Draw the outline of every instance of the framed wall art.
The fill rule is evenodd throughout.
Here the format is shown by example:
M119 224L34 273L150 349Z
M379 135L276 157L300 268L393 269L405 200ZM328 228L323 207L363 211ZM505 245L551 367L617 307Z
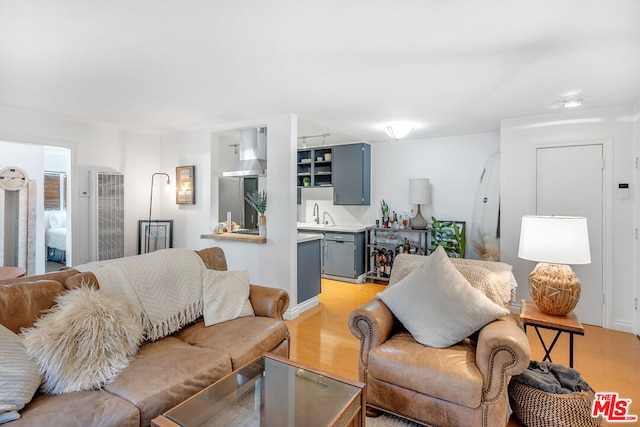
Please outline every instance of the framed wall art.
M176 168L176 204L195 204L195 166L180 166Z
M158 250L172 248L172 236L173 220L138 220L138 254L153 252Z

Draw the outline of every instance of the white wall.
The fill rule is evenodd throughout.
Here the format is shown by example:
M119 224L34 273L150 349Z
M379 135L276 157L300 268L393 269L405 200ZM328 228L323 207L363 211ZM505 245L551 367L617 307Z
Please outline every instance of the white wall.
M468 229L470 228L475 194L485 163L491 155L500 150L500 138L497 132L457 136L372 144L372 184L371 203L370 207L334 206L332 202L332 188L319 188L303 189L303 203L298 210L298 222L314 222L312 214L314 203L318 203L321 213L328 212L337 224L350 224L373 225L381 216L380 202L383 198L388 203L390 211L410 213L412 208L416 213L416 205L409 205L409 178L428 178L431 186L431 205L421 207L422 215L430 221L431 216L441 219L466 221Z
M44 147L32 144L19 144L0 140L0 168L11 166L16 166L24 170L27 174L30 180L36 180L36 210L37 214L36 225L36 271L43 271L45 264L44 219ZM4 230L0 230L0 235L4 234ZM3 210L5 206L0 206ZM1 266L3 260L0 260ZM1 192L6 190L0 189Z
M635 278L634 271L633 209L636 192L632 185L629 199L618 199L614 190L618 183L633 183L633 150L634 110L633 105L613 108L596 110L586 110L501 121L501 260L514 265L514 273L519 284L516 301L530 299L527 276L533 267L533 262L521 260L517 256L521 218L523 214L535 214L535 146L542 143L605 141L605 172L605 250L610 249L605 256L605 327L632 332L634 316L633 300Z
M40 153L44 145L71 149L71 191L69 203L73 239L71 264L77 265L88 261L87 215L88 211L88 199L79 197L80 192L88 187L88 170L92 168L111 169L125 173L125 256L137 254L137 220L148 218L151 177L154 172L166 172L172 177L169 191L164 191L164 177L156 177L152 215L154 219L174 219L174 247L186 247L196 249L217 245L224 249L230 269L249 269L252 283L286 289L293 301L297 300L296 278L295 179L294 169L297 128L297 117L288 115L251 122L239 123L219 128L195 132L186 132L163 137L76 122L12 108L0 106L0 139L28 145L21 147L22 156L32 159L37 158L28 154L31 147ZM267 125L268 131L268 169L267 190L269 195L268 220L268 244L262 245L201 239L199 235L210 233L217 220L217 177L221 171L217 165L218 146L216 132ZM175 167L185 165L196 165L196 205L175 205ZM25 167L26 163L21 157L11 161L17 166ZM294 317L298 312L293 304L287 316ZM42 230L39 243L45 244ZM44 170L40 161L39 171ZM38 273L44 272L44 264Z
M634 332L636 335L640 335L640 252L640 239L636 238L635 243L635 269L636 291L634 298L635 320L635 328ZM634 133L635 161L635 189L640 189L640 100L635 106L635 129ZM631 191L636 194L635 199L635 211L634 216L635 220L634 224L635 228L635 233L640 233L640 197L637 196L637 190L633 190ZM631 184L632 188L633 189L633 184Z
M161 137L154 135L147 135L122 130L120 137L122 144L122 159L120 172L124 173L125 241L125 256L133 255L138 253L138 220L148 220L152 174L157 173L167 173L171 179L171 185L166 186L166 176L156 176L154 180L152 219L169 219L164 217L163 206L163 199L175 200L175 168L165 168L161 167L162 153Z
M67 172L69 168L69 150L67 149L55 147L49 147L45 146L43 150L44 156L44 167L45 171L63 172Z
M72 252L68 262L75 266L88 261L88 199L78 197L80 192L88 187L88 170L92 168L107 168L125 173L125 255L137 254L137 220L145 218L148 214L148 198L151 172L157 170L160 164L159 140L157 136L144 135L115 128L92 125L13 108L0 106L0 139L25 144L24 150L28 150L28 146L49 146L67 148L71 151L70 191L68 204L69 212L69 220L72 224ZM39 234L44 232L39 217ZM38 274L44 272L44 264L37 270ZM144 215L145 207L145 199L147 215Z
M168 169L181 165L196 165L196 205L175 205L175 201L163 200L162 215L175 219L174 246L200 249L217 245L224 250L229 270L248 269L251 283L285 289L290 294L291 304L286 317L294 317L298 314L296 305L297 297L296 261L297 251L295 217L296 196L295 189L295 153L297 129L297 118L291 114L262 120L231 124L220 128L171 135L163 139L163 168ZM218 133L237 129L261 127L267 126L267 161L268 167L267 180L268 206L266 213L268 229L267 243L263 244L205 239L199 238L203 234L210 234L214 225L218 222L218 179L222 172Z

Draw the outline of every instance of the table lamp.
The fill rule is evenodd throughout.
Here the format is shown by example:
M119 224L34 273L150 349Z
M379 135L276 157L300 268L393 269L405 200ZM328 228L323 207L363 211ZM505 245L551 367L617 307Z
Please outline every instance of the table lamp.
M421 213L420 206L422 204L430 204L430 185L428 179L420 178L418 179L409 179L410 186L409 191L409 200L410 204L417 204L417 214L412 220L411 225L412 229L427 229L427 222Z
M552 216L523 216L522 221L518 256L523 259L539 262L529 275L529 290L533 300L542 312L554 315L566 315L574 309L579 300L581 291L580 282L572 269L568 264L587 264L591 262L587 223L586 217Z

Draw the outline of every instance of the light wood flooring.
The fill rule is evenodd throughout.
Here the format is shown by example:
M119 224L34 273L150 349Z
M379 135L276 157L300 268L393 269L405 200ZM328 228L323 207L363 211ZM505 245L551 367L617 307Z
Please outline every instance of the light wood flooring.
M353 284L323 279L319 305L301 314L298 318L286 322L291 335L290 359L320 370L354 380L358 380L358 362L359 342L349 331L347 321L352 309L375 297L377 293L385 289L385 285L369 283L361 284ZM592 326L585 324L585 336L575 336L574 367L591 386L594 390L604 392L617 392L621 398L632 399L629 413L640 415L640 340L635 335ZM568 334L562 334L551 354L554 363L568 364ZM532 360L542 360L544 352L533 327L527 329ZM551 342L554 331L540 330L546 342ZM517 426L519 424L512 420L509 425Z

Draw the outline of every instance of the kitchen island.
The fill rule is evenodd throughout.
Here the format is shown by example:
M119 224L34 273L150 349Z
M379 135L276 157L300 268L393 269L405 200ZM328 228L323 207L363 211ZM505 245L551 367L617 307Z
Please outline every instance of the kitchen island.
M321 291L321 255L323 234L315 233L297 233L297 300L299 313L318 305L318 296Z
M344 281L352 283L363 283L365 279L365 234L366 226L357 224L343 224L339 225L329 224L303 223L297 222L298 231L323 233L322 277L330 279Z

